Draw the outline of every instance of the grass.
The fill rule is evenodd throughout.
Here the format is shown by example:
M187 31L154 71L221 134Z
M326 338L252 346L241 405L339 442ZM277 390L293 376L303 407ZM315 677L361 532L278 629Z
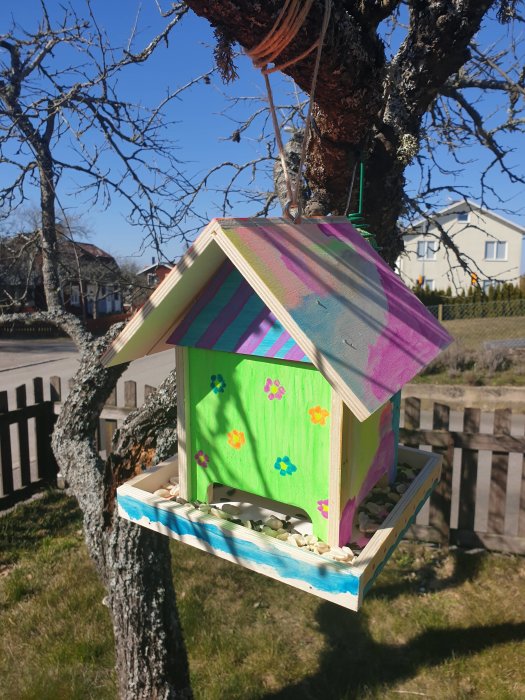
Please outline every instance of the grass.
M442 323L456 342L424 372L414 379L416 383L506 386L525 386L525 352L510 354L504 350L496 350L488 351L484 349L484 343L493 340L505 340L525 338L525 317L508 317L494 318L482 318L448 321ZM511 362L509 368L493 370L491 356L501 356L506 353ZM467 365L466 357L473 357L476 361L470 366L461 366L461 359ZM459 358L460 366L454 367Z
M486 341L525 338L525 317L495 317L481 318L447 321L443 322L443 325L451 335L467 349L476 350Z
M451 699L511 700L525 697L525 561L519 557L477 553L452 552L404 543L383 572L360 613L355 614L178 543L172 543L174 574L196 700L319 700L397 700L401 697ZM113 645L108 610L102 605L103 591L87 556L80 531L80 518L70 498L50 493L40 500L22 506L0 519L0 679L0 697L19 700L102 699L115 697Z

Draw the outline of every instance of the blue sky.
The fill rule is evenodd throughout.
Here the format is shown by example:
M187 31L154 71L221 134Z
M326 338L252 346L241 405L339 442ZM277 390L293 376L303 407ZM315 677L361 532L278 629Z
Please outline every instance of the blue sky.
M265 152L255 138L260 126L236 143L226 139L236 127L235 122L223 114L227 96L263 97L264 89L263 78L245 57L238 60L240 78L232 84L225 86L214 76L209 85L200 82L169 108L169 135L176 143L181 166L192 178L203 174L216 163L227 161L246 162ZM149 61L122 74L119 86L126 97L151 106L162 99L168 88L175 89L213 66L213 34L207 22L190 13L173 34L168 47L162 46ZM154 251L141 248L142 232L128 225L123 216L125 208L116 198L107 210L93 206L72 195L76 185L65 178L60 185L60 199L64 206L81 215L90 232L90 240L119 258L132 256L140 263L149 262ZM120 2L93 0L92 5L98 21L105 30L113 44L126 44L133 24L137 20L138 34L136 46L142 45L167 22L159 14L154 0ZM10 15L22 26L33 29L39 17L39 3L35 0L3 0L0 18L0 34L8 30ZM525 226L525 211L519 211L524 187L510 186L507 179L495 174L490 183L509 200L506 216ZM220 214L220 195L212 190L219 187L226 172L212 181L212 188L197 201L198 213L209 218ZM475 198L479 179L480 161L467 163L459 176L440 176L439 180L472 186L471 198ZM506 33L493 21L488 19L481 37L483 41L492 41ZM292 85L278 76L272 76L278 98L292 91ZM235 215L248 216L257 210L253 204L239 202L235 207ZM171 259L181 253L181 245L173 241L165 246L165 255ZM240 118L247 115L253 103L247 100L233 113ZM476 147L465 154L465 161L485 158ZM409 188L417 188L417 170L412 168L408 170ZM52 17L58 12L59 3L54 0L47 3ZM489 96L486 100L488 110L496 110L496 100ZM514 137L513 147L519 150L521 137ZM72 3L81 13L84 4L78 0ZM444 207L451 202L445 197L438 203ZM269 182L260 182L260 188L269 188ZM0 183L4 176L0 169Z

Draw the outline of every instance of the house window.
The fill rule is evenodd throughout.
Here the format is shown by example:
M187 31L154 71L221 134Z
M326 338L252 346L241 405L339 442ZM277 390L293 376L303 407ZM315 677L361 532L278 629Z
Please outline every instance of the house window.
M462 222L468 222L469 220L469 212L459 212L457 215L457 221Z
M507 241L485 241L485 260L499 261L503 261L507 259Z
M157 275L150 272L147 276L147 283L149 287L156 287L159 281Z
M417 242L417 258L424 260L436 260L436 253L438 246L437 241L427 241L423 240Z
M79 306L80 304L80 298L79 287L73 286L71 289L70 303L74 306Z
M434 291L435 287L435 281L432 279L425 278L424 284L425 288L431 291Z

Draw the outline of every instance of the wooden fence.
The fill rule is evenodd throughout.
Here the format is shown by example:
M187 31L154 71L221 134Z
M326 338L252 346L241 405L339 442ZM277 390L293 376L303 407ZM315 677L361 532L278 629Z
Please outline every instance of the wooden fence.
M431 429L421 429L421 405L419 399L407 398L405 402L404 426L401 430L400 441L407 446L429 448L443 455L443 469L441 482L431 497L427 511L412 529L412 536L426 540L469 547L484 547L491 550L508 551L525 554L525 471L524 466L525 437L511 435L511 409L494 410L493 433L480 433L481 410L476 408L463 409L462 431L450 431L450 408L441 404L433 404ZM485 469L481 469L481 456L485 457Z
M53 400L44 400L44 387L42 378L34 378L33 383L34 403L28 406L26 385L22 385L17 388L15 394L15 407L9 408L8 391L0 391L0 455L2 492L0 496L0 510L26 498L45 484L52 484L56 482L57 467L51 448L50 439L55 419Z
M493 431L480 432L481 410L467 407L458 418L462 429L450 430L450 407L435 403L431 413L431 428L422 428L421 401L415 398L406 398L404 402L404 426L401 430L401 442L406 445L440 452L444 458L442 480L409 534L425 541L514 552L525 554L525 436L511 434L512 412L508 409L494 411ZM1 475L0 510L25 497L43 484L56 482L57 467L50 448L50 436L56 415L60 412L63 393L60 377L51 377L48 393L50 397L44 401L44 386L41 378L33 379L34 405L27 405L27 391L25 386L18 387L15 396L16 407L9 409L6 392L0 392L0 445ZM119 384L109 397L101 414L97 439L99 450L108 452L114 432L130 412L156 389L147 385L139 387L132 380ZM458 423L457 410L454 419Z

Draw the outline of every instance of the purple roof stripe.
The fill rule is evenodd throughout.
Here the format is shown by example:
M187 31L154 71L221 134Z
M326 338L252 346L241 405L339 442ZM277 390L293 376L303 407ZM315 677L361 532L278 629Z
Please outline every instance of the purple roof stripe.
M292 361L301 361L305 359L309 361L303 350L296 344L293 348L288 351L285 356L284 359Z
M241 282L234 292L229 301L206 330L195 344L196 347L212 348L224 332L234 321L243 307L252 295L253 290L243 277Z
M253 354L268 332L272 327L275 320L274 316L266 306L261 313L256 318L241 337L238 344L234 351L241 354Z
M265 353L265 357L275 357L276 353L286 344L291 337L285 329L278 339Z
M233 265L230 260L225 260L208 284L201 295L194 303L174 331L167 341L167 343L176 345L184 336L191 326L197 316L211 300L214 296L233 269Z

